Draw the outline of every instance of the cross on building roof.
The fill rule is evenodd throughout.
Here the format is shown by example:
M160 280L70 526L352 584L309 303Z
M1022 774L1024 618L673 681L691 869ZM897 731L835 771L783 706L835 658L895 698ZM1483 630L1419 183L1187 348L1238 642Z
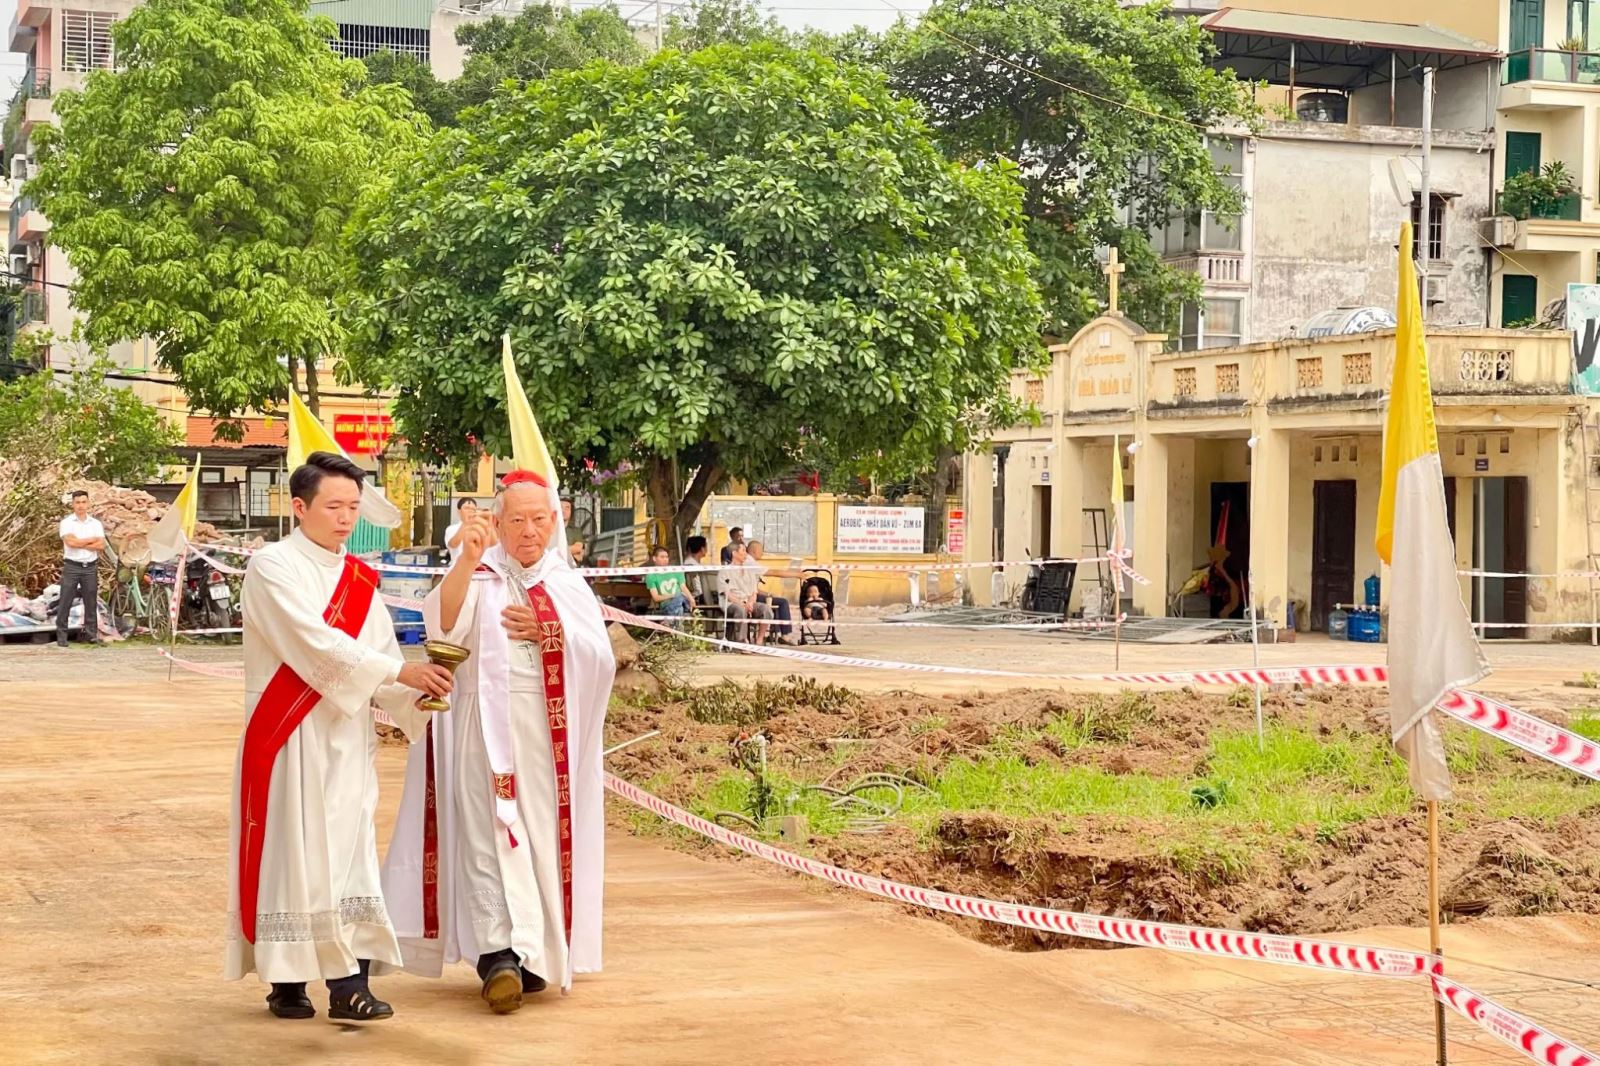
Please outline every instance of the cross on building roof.
M1108 308L1110 315L1119 313L1119 277L1126 269L1125 264L1119 262L1118 249L1113 245L1109 250L1109 257L1103 271L1108 278Z

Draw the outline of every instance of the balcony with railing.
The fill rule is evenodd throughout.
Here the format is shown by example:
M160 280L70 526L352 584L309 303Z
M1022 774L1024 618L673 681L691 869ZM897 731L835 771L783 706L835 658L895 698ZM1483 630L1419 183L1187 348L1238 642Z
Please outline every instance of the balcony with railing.
M1527 82L1548 82L1575 85L1600 85L1600 52L1586 52L1536 48L1507 53L1504 63L1504 84L1517 84Z
M1495 194L1495 214L1507 216L1521 220L1547 220L1580 221L1582 217L1582 195L1576 191L1557 197L1527 197L1514 195L1508 196L1502 191Z
M18 307L17 326L20 328L44 322L46 317L46 298L42 285L34 284L22 289Z
M50 224L31 199L26 197L18 197L13 203L11 210L10 225L10 247L12 251L19 251L32 243L40 241L49 230Z

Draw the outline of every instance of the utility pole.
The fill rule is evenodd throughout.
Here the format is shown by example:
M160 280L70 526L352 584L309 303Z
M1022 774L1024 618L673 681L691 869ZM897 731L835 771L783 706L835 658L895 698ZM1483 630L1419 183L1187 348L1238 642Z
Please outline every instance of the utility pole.
M1430 173L1435 69L1427 66L1422 72L1422 122L1420 198L1418 247L1420 296L1423 324L1428 322L1430 311L1428 300L1428 282L1431 257L1431 198Z
M663 10L664 0L656 0L655 9L655 49L658 53L662 50L663 44Z

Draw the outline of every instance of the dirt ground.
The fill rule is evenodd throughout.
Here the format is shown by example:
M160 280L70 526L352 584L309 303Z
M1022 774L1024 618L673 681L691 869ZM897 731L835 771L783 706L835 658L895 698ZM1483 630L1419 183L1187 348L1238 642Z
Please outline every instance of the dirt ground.
M7 712L0 757L0 1021L5 1062L423 1062L472 1064L510 1061L641 1062L1016 1062L1236 1064L1416 1063L1431 1060L1431 1014L1424 989L1415 983L1204 960L1145 951L1011 953L972 941L937 923L751 862L712 862L613 830L608 841L606 971L581 981L568 999L546 993L517 1015L493 1018L475 998L475 981L464 967L435 983L400 976L382 984L399 1017L367 1030L269 1019L255 984L219 981L224 925L227 794L241 710L237 683L181 675L171 684L149 648L78 651L0 647L0 677ZM1446 949L1458 978L1591 1047L1600 1046L1600 967L1592 955L1600 919L1567 917L1486 921L1446 930ZM1462 1022L1450 1030L1453 1063L1516 1062L1515 1056ZM402 750L384 748L382 838L398 802ZM1350 933L1350 941L1422 946L1418 930L1386 928ZM749 657L718 656L700 670L715 672ZM237 649L194 653L194 657L236 662Z
M960 893L1093 913L1294 935L1319 935L1384 924L1425 924L1426 828L1405 792L1391 809L1259 835L1252 823L1144 816L1120 807L1062 815L1013 813L982 806L870 819L863 831L815 831L809 849L835 865ZM610 769L682 805L700 807L718 782L747 782L747 772L731 770L733 738L759 731L768 742L767 760L776 779L845 788L883 772L930 783L955 761L1004 758L1043 771L1082 765L1107 779L1202 779L1215 734L1249 735L1254 715L1246 690L1223 695L1189 690L1101 695L1014 690L953 696L889 693L863 698L837 687L804 681L694 689L690 700L658 696L617 705L610 716L616 736L662 735L614 754ZM1452 920L1562 913L1600 914L1600 810L1590 807L1555 816L1506 819L1478 802L1512 777L1525 801L1555 794L1591 804L1584 786L1558 767L1488 742L1482 770L1457 768L1457 802L1448 805L1441 836L1443 903ZM1369 687L1268 693L1263 714L1331 752L1359 738L1374 752L1386 752L1387 720L1383 691ZM1087 946L1071 938L947 916L943 919L981 940L1026 950ZM1063 739L1042 727L1063 721L1088 722L1089 736ZM1600 701L1594 689L1551 693L1578 707ZM880 788L868 797L898 807L901 800ZM1547 711L1564 725L1567 713Z

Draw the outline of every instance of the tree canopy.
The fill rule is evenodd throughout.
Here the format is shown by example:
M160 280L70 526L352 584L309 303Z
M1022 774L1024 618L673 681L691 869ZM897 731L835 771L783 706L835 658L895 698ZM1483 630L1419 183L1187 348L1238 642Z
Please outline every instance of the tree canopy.
M986 416L1010 417L1009 370L1036 360L1041 310L1021 225L1021 186L1009 167L967 168L946 160L914 105L891 94L881 75L768 43L659 55L638 68L599 63L499 93L375 190L356 217L361 373L397 387L396 412L407 440L433 454L460 455L476 440L503 454L508 443L498 354L501 332L509 332L527 390L553 448L568 459L645 468L656 514L685 528L726 473L753 479L792 462L803 439L856 458L961 448Z
M648 53L612 5L575 11L542 3L525 8L513 18L498 16L463 23L456 30L457 41L467 51L460 77L441 83L427 65L409 57L383 51L363 59L374 82L399 84L411 93L416 109L427 115L435 126L455 126L463 109L484 103L506 81L521 85L546 77L554 71L579 67L599 58L626 65L641 63Z
M1071 333L1097 312L1105 289L1095 249L1115 243L1130 266L1123 288L1125 311L1153 329L1169 326L1180 296L1193 289L1192 278L1163 267L1147 233L1162 230L1170 217L1198 216L1203 210L1232 218L1243 208L1237 189L1218 173L1206 141L1206 131L1248 121L1256 114L1242 83L1208 66L1216 48L1194 19L1173 17L1165 3L1127 6L1116 0L937 0L916 26L899 25L873 54L889 71L892 86L922 103L949 154L965 161L1008 159L1024 174L1028 238L1040 261L1039 278L1053 332Z
M119 69L93 72L81 92L61 92L54 103L61 125L37 132L39 175L25 189L52 220L51 241L66 251L79 275L73 303L88 314L87 339L96 346L147 335L156 342L160 365L174 375L194 407L224 418L284 400L296 367L304 367L314 405L316 361L337 359L345 342L334 301L345 277L342 232L361 190L384 165L385 156L415 141L403 94L390 87L365 86L362 64L337 57L326 44L335 27L326 18L308 18L305 0L149 0L113 27Z

